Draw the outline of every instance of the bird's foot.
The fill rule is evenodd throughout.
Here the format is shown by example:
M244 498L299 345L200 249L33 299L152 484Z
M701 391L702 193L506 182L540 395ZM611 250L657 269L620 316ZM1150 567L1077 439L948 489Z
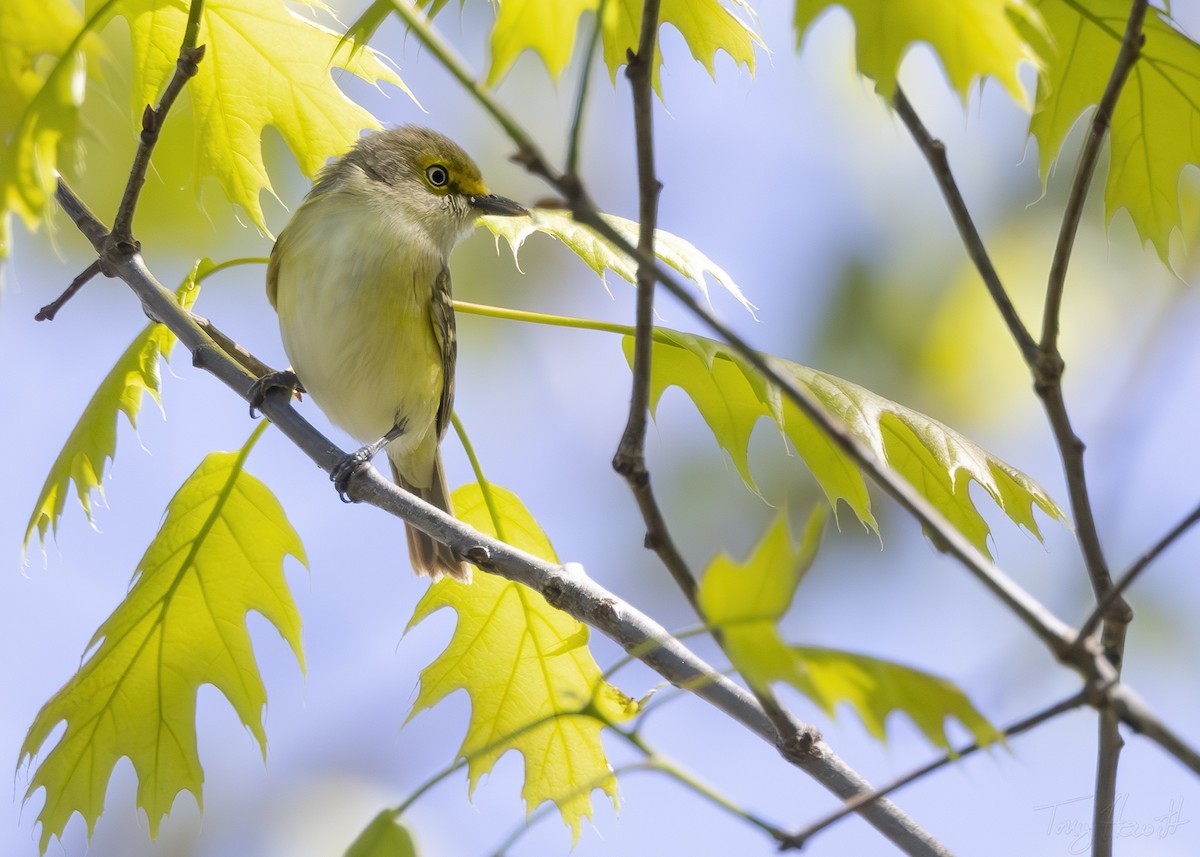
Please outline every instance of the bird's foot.
M340 499L345 503L353 502L348 493L350 482L357 471L367 467L379 448L376 444L369 444L343 457L333 468L330 472L330 479L334 484Z
M265 375L254 382L249 391L248 395L250 415L252 419L257 418L258 412L269 393L276 389L285 389L289 397L298 392L303 392L303 388L295 372L289 369L270 373Z

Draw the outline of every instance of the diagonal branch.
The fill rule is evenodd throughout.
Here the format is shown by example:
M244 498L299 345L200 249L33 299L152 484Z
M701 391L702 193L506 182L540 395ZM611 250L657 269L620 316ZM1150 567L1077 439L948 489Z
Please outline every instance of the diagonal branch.
M1037 356L1037 344L1020 317L998 274L951 170L943 142L932 136L908 100L903 90L898 85L893 98L894 108L908 129L931 168L968 255L974 264L1025 360L1031 365Z
M1149 565L1164 551L1185 534L1187 530L1200 521L1200 504L1141 556L1119 579L1105 597L1098 603L1079 629L1079 640L1090 636L1102 620L1113 602L1124 593Z
M81 219L72 214L72 219L97 250L98 258L68 286L60 296L39 311L35 320L53 320L58 311L97 273L115 276L108 259L129 256L139 250L139 245L132 233L132 222L154 148L168 113L187 82L198 73L198 65L205 54L205 47L196 45L205 0L192 0L175 70L163 93L156 109L147 104L142 117L142 130L134 159L112 229L108 229L92 215Z
M802 849L812 837L866 805L920 779L937 770L981 749L979 742L972 742L908 773L877 789L854 796L837 809L788 837L781 845L781 849ZM1085 694L1080 692L1016 723L1001 731L1004 737L1013 737L1031 729L1068 711L1073 710L1087 703Z

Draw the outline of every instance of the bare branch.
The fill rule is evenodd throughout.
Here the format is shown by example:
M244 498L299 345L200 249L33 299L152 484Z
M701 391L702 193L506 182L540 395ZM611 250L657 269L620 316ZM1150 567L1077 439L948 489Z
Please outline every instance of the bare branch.
M944 144L930 134L901 88L897 87L892 101L897 113L908 128L918 147L929 163L968 254L974 264L1025 360L1032 365L1037 356L1037 344L1019 316L990 258L983 240L963 198L949 165Z
M1132 610L1114 586L1092 509L1084 464L1084 443L1073 430L1063 396L1062 379L1065 364L1058 347L1059 326L1066 276L1087 195L1118 99L1144 45L1143 26L1148 7L1147 0L1133 0L1120 50L1085 140L1066 206L1048 278L1039 355L1032 365L1036 389L1047 413L1063 463L1079 544L1097 603L1104 603L1102 638L1104 653L1119 677L1124 654L1127 627L1132 618ZM1107 857L1112 854L1118 760L1123 745L1117 717L1107 710L1101 710L1099 721L1096 785L1093 809L1092 854Z
M1123 574L1100 602L1096 606L1080 628L1079 639L1090 636L1103 618L1111 604L1129 588L1141 574L1158 556L1175 542L1200 520L1200 504L1149 549Z
M1131 688L1123 684L1118 684L1111 687L1106 694L1106 701L1121 720L1137 732L1153 741L1200 777L1200 751L1190 745L1165 725Z
M1090 125L1088 136L1083 146L1062 222L1051 268L1044 310L1041 349L1046 355L1056 353L1060 314L1067 270L1089 188L1105 137L1109 129L1115 107L1129 74L1139 58L1144 41L1143 26L1148 7L1148 0L1133 0L1122 43L1110 78Z
M788 837L781 847L792 849L802 849L813 836L849 815L860 810L864 806L973 753L982 748L978 742L972 742L906 774L877 789L861 793L846 801L843 806ZM1064 713L1086 704L1086 695L1080 692L1002 730L1004 737L1014 737Z
M595 13L595 21L581 67L579 87L569 133L566 160L566 176L577 176L580 153L580 139L595 52L600 40L607 0L599 0Z
M43 306L35 316L35 321L52 321L58 312L88 281L101 272L101 265L98 258L82 271L55 300L48 304Z

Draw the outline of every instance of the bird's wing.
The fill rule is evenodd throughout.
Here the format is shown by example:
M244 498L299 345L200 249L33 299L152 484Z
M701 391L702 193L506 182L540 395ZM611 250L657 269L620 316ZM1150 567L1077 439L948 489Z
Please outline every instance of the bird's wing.
M435 281L430 302L430 318L435 338L441 355L442 365L443 386L436 423L439 438L443 436L448 426L453 407L455 366L457 353L457 345L455 315L452 303L451 277L448 268L443 265Z

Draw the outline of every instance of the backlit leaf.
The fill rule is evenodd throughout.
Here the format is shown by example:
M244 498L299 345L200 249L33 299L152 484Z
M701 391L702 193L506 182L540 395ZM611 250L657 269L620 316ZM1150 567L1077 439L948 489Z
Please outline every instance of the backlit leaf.
M198 75L187 85L199 137L195 142L197 181L214 176L230 200L243 208L258 227L266 231L259 193L272 190L262 153L262 133L267 126L274 126L295 156L302 172L310 177L332 156L349 149L363 129L380 127L374 116L343 94L332 77L336 66L372 83L386 81L408 92L399 77L378 53L341 41L340 35L294 13L280 0L207 0L198 42L208 47ZM174 71L187 13L187 2L155 0L120 0L115 12L129 20L134 56L133 105L138 116L142 105L155 102L160 91Z
M595 12L599 7L599 0L498 0L497 18L491 34L491 61L487 77L487 85L495 85L506 75L519 55L526 50L532 50L541 58L552 78L557 80L569 63L576 45L579 23L585 12ZM744 65L752 74L755 66L754 47L763 43L749 21L755 17L746 0L661 0L659 25L671 25L682 35L693 56L712 76L717 52L724 51L739 65ZM642 6L641 0L607 0L603 12L601 38L604 58L612 79L627 61L627 51L636 51L640 29ZM384 2L376 2L364 16L363 33L369 33L374 14ZM661 52L656 50L654 80L658 88ZM432 3L431 16L443 5L444 1Z
M410 628L441 608L451 607L458 616L454 634L446 650L422 671L413 716L458 690L466 690L471 700L471 721L459 753L467 762L471 790L507 750L518 750L524 758L525 778L522 794L529 812L545 801L553 801L576 839L583 820L592 814L590 788L599 788L616 803L616 782L599 737L607 724L622 722L636 713L636 704L604 680L588 648L588 627L548 605L540 594L497 576L477 572L469 585L444 577L432 585L415 609ZM515 494L490 485L495 520L478 485L474 483L455 490L452 503L460 520L490 535L500 528L507 543L548 560L557 561L548 539Z
M637 263L592 229L575 221L569 212L559 209L531 209L529 217L510 217L484 216L478 221L497 236L505 238L516 257L525 240L536 231L558 239L575 253L603 279L605 270L611 270L630 283L636 282ZM655 233L655 251L658 258L695 283L705 297L709 298L706 275L710 276L752 314L755 309L730 275L689 242L659 228ZM605 221L635 247L638 242L638 223L627 219L602 213Z
M135 430L144 394L148 393L161 407L159 361L168 357L177 339L163 324L151 323L135 338L100 384L52 465L27 525L22 548L27 548L35 528L44 547L47 529L57 534L57 524L62 514L71 483L89 521L93 515L93 490L103 494L102 482L106 465L115 455L118 412L123 412ZM199 294L199 283L213 266L208 259L196 263L175 295L185 309L190 308Z
M982 552L987 554L990 529L970 497L969 485L973 481L983 487L1010 519L1041 538L1033 510L1035 506L1053 519L1066 521L1063 512L1035 481L937 421L847 381L779 358L770 358L777 369L808 389L818 401L881 460L903 477ZM792 444L818 481L832 506L844 500L863 523L876 530L866 485L859 469L813 422L728 346L699 336L656 327L651 374L651 405L654 410L667 387L678 386L687 393L747 484L756 491L749 467L747 442L759 418L768 417ZM625 356L632 363L633 338L624 337Z
M98 41L82 32L82 18L69 0L6 0L0 4L0 260L7 255L10 212L17 213L31 230L38 224L54 191L56 171L67 171L72 160L72 143L77 132L78 112L84 97L86 76L99 51Z
M407 829L396 819L394 811L386 810L377 815L345 852L344 857L416 857L417 852L415 844Z
M1151 6L1144 21L1145 44L1115 107L1111 127L1111 163L1104 193L1108 219L1120 208L1127 209L1142 241L1151 241L1162 260L1168 259L1171 232L1182 224L1180 178L1185 166L1200 164L1200 45L1175 28L1167 15ZM1088 108L1099 103L1111 75L1126 26L1131 4L1122 0L1097 0L1083 4L1070 0L1039 0L1037 5L1053 37L1055 49L1049 54L1045 77L1039 82L1030 131L1038 140L1040 169L1045 177L1073 125Z
M975 79L994 77L1019 104L1029 109L1029 98L1018 77L1018 67L1025 62L1039 66L1039 58L1025 37L1042 29L1036 10L1027 0L796 0L794 23L798 40L802 40L814 21L834 5L844 7L853 18L856 34L856 55L859 72L874 80L880 93L889 99L896 90L898 70L907 52L918 43L928 44L938 56L953 88L965 101Z
M901 710L934 745L949 750L950 744L944 728L948 716L961 722L981 744L1002 738L954 684L935 676L889 661L830 649L790 645L779 635L778 622L790 608L796 589L815 558L826 516L821 508L810 516L799 544L792 543L785 515L781 513L744 563L738 563L726 555L716 557L704 573L697 593L706 620L722 631L726 650L735 666L750 685L765 689L775 682L784 682L798 689L832 716L839 702L849 703L873 736L885 740L888 714Z
M247 612L256 611L273 624L301 661L300 620L283 575L283 559L290 554L305 563L303 547L276 499L265 485L244 471L244 461L261 427L240 452L211 452L185 482L168 505L165 521L138 565L129 594L94 635L88 646L91 654L75 674L40 710L21 748L21 763L30 762L57 726L65 721L66 730L33 771L26 798L43 789L46 800L39 814L42 853L77 811L84 817L90 835L101 812L112 769L122 757L129 757L138 778L137 805L146 812L152 837L180 791L189 790L200 802L203 774L196 746L196 699L199 686L210 683L225 696L266 753L262 718L266 695L246 626Z

